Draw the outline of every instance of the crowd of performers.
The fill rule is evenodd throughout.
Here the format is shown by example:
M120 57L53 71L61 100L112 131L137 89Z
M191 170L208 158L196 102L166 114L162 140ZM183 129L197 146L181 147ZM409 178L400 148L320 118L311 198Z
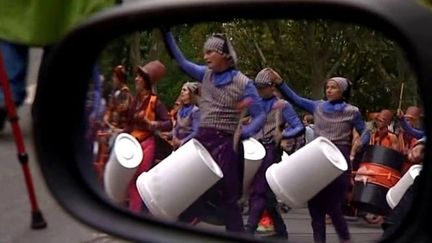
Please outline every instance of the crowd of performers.
M212 34L204 44L204 60L207 65L199 65L186 59L177 45L173 34L168 30L163 33L168 50L182 71L195 82L185 82L174 107L169 112L154 91L154 86L166 73L165 67L160 61L152 61L136 68L134 96L126 84L125 68L121 66L114 67L112 77L113 91L110 96L102 123L96 134L99 149L94 164L99 176L103 177L103 170L108 158L111 140L117 134L125 132L135 137L141 145L144 156L128 189L128 197L124 204L132 211L138 213L146 210L134 184L137 176L153 167L158 161L155 154L157 140L161 138L169 142L172 150L177 149L192 138L196 139L205 147L222 170L224 177L208 191L217 192L226 231L256 233L260 221L265 214L273 223L276 237L288 239L288 230L281 216L279 204L265 178L265 172L270 165L280 162L284 151L289 155L317 137L322 136L333 142L345 157L349 168L323 189L308 202L314 242L326 242L326 225L331 219L341 242L350 242L351 239L345 215L362 215L350 205L350 194L363 149L368 145L385 146L402 154L407 158L401 173L406 172L410 166L422 161L409 159L408 155L424 135L418 124L421 119L421 108L410 106L405 112L383 109L365 122L358 108L349 103L351 87L350 81L343 77L332 77L324 82L324 98L319 100L313 100L299 96L273 68L263 68L252 80L236 68L237 56L228 38L223 34ZM250 187L249 214L246 222L243 221L242 210L239 201L241 197L244 165L243 146L241 141L251 137L256 139L265 147L266 155ZM200 218L200 211L193 210L194 206L205 201L201 198L178 218L189 223ZM371 223L382 223L387 215L372 215L364 212ZM292 106L304 111L303 123Z

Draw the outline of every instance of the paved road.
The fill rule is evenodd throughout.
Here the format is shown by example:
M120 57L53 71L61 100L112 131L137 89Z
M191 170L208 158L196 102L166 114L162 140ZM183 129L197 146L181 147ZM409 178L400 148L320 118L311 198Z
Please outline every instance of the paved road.
M122 240L116 239L81 224L63 211L49 193L43 180L36 162L32 143L30 127L30 105L32 100L30 95L27 104L19 110L20 124L24 136L26 148L29 155L29 161L38 200L40 208L48 224L47 229L37 230L30 229L31 213L22 171L16 156L16 150L10 126L8 124L4 131L0 132L0 150L2 166L0 173L0 186L1 190L0 207L2 214L0 218L0 242L4 243L39 242L44 243L69 242L73 243L80 242L123 242ZM306 209L291 211L283 216L289 229L290 237L289 243L312 242L310 219ZM354 242L374 242L381 235L381 230L376 226L367 225L363 220L348 222ZM38 64L42 51L34 48L31 52L31 62L29 80L29 87L34 87ZM334 229L330 224L328 230L328 242L338 242ZM199 227L209 227L218 230L224 230L220 227L201 224Z

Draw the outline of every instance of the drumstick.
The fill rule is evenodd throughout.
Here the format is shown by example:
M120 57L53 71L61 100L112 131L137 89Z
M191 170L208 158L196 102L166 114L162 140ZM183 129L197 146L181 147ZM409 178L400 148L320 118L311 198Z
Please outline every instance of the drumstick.
M247 115L247 107L244 107L241 112L239 122L236 129L234 133L233 140L233 147L234 151L238 152L238 145L241 139L241 128L242 122L241 122L243 118Z
M403 95L404 89L404 82L402 82L401 85L401 87L399 99L398 110L402 109L401 108Z

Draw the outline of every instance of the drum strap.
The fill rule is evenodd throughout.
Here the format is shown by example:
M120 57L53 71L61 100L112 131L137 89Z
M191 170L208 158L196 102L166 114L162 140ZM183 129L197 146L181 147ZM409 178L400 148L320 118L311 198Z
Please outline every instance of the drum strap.
M382 186L386 188L391 188L397 183L401 176L400 172L390 167L385 166L380 164L364 162L360 164L358 171L352 171L355 176L354 181L362 181L365 183L370 183Z

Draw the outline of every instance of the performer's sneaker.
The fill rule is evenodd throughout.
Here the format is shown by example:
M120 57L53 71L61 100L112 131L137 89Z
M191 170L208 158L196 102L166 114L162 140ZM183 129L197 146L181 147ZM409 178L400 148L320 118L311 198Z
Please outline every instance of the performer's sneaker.
M272 218L270 216L267 211L264 211L264 212L258 224L257 231L257 233L265 233L274 232L274 227Z

